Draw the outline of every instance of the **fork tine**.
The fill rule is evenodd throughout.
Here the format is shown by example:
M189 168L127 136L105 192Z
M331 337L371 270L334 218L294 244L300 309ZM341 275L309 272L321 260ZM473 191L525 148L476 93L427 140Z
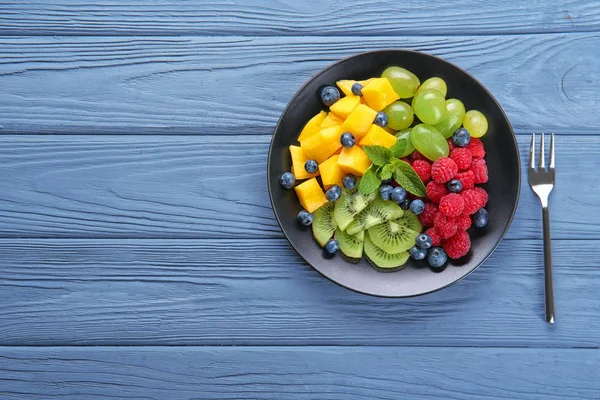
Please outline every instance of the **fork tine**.
M550 151L550 164L549 168L552 170L555 169L555 165L554 154L555 153L554 148L554 133L551 134Z
M530 169L535 169L535 133L533 133L532 136L531 143L529 151L529 165Z
M540 149L539 156L539 160L538 169L545 169L545 150L544 137L544 133L541 133Z

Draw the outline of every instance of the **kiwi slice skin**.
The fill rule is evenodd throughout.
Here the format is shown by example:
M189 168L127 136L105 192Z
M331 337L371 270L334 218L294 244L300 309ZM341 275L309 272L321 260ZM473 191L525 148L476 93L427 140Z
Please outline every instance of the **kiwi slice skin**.
M372 242L378 247L387 253L391 254L395 254L406 251L415 245L415 239L419 234L420 231L415 231L407 227L406 220L401 218L383 223L375 226L368 229L369 236Z
M353 258L361 258L363 254L363 248L364 232L360 232L355 235L350 235L347 233L342 231L338 228L335 233L335 239L338 240L340 249L341 252L348 257Z
M328 202L316 210L313 214L314 217L312 227L313 236L320 246L324 247L327 242L333 235L336 229L336 224L333 216L335 204L331 202Z
M334 218L337 225L344 232L346 229L359 213L365 209L376 197L376 193L365 195L359 193L357 188L352 190L344 190L341 197L335 202Z
M386 272L390 272L397 271L404 268L409 257L409 252L402 252L395 254L389 254L377 247L371 240L367 232L364 239L364 252L373 266L379 271Z
M404 213L400 206L393 202L380 199L376 199L365 208L346 229L347 233L352 235L376 225L386 222L392 219L400 218Z

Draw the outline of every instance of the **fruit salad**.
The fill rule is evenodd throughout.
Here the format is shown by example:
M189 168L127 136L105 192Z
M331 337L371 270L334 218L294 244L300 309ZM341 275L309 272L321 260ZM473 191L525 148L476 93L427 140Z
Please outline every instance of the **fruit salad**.
M307 122L298 137L298 143L289 147L292 163L290 170L282 173L280 183L285 188L294 190L302 209L297 216L298 225L311 228L315 241L330 257L339 252L352 259L367 258L378 270L391 271L404 268L409 258L427 263L433 270L442 270L450 259L461 259L471 248L470 231L483 228L488 224L487 191L479 185L487 183L488 177L484 145L480 139L488 131L488 121L479 110L466 110L464 104L457 98L446 99L448 84L439 77L430 77L423 82L412 72L402 67L392 66L384 70L381 76L359 81L342 80L320 89L320 98L325 108Z

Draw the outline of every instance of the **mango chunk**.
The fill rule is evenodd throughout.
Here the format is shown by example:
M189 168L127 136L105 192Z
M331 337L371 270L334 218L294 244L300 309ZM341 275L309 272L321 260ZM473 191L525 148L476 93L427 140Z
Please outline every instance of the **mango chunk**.
M360 147L356 145L350 148L343 148L339 156L337 161L338 165L343 171L347 173L351 173L357 176L362 176L368 167L372 164L366 153Z
M341 147L340 138L342 132L340 126L334 126L336 127L325 128L321 130L300 142L305 155L310 159L315 159L317 163L321 163L326 160Z
M311 178L319 175L318 170L315 174L310 174L305 170L304 166L306 162L309 158L305 154L301 147L292 145L289 148L292 161L292 172L295 176L297 180L301 180Z
M311 213L316 210L328 201L325 195L316 178L312 178L298 185L294 188L300 203L304 209Z
M366 105L360 103L346 119L341 126L344 132L350 132L358 139L364 136L370 128L378 113Z
M391 84L387 78L372 78L368 84L362 89L362 94L368 106L377 111L381 111L387 106L400 98L398 94L394 90Z
M379 145L388 148L392 147L396 143L397 139L395 136L389 133L384 129L377 125L373 124L366 135L359 141L359 146L374 145Z
M351 90L352 86L357 81L353 80L340 80L336 82L336 84L341 91L347 96L352 96L353 94Z
M322 128L326 128L336 126L340 126L344 121L344 120L340 118L333 113L329 112L326 117L321 123L319 127Z
M343 170L339 167L337 163L339 156L337 155L333 155L325 161L319 165L319 171L321 175L321 180L325 189L326 189L335 184L342 186L342 179L345 174Z
M321 123L326 118L327 114L325 111L321 111L311 118L306 124L299 135L298 140L300 140L308 136L316 131Z
M346 119L350 114L360 103L360 96L356 96L350 95L352 96L347 96L342 98L329 107L331 112L332 112L342 119Z

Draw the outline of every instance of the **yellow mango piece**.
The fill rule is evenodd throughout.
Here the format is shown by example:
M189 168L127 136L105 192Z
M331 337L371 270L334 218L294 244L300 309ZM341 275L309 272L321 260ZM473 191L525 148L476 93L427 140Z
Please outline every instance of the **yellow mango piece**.
M310 159L314 159L320 164L328 158L341 147L340 138L342 132L340 126L334 126L336 127L325 128L321 130L300 142L305 155Z
M364 136L370 128L378 113L366 105L360 104L354 110L346 119L341 126L344 132L350 132L358 139Z
M329 107L331 112L332 112L342 119L346 119L350 114L360 103L360 96L356 96L350 95L352 96L347 96L342 98Z
M347 96L352 96L353 94L351 90L352 85L357 82L354 80L340 80L336 82L336 84L341 91Z
M387 78L372 78L368 84L362 89L362 95L368 106L377 111L381 111L387 106L400 98L398 94L394 90L391 84Z
M312 178L298 185L294 188L300 203L304 209L310 213L314 212L316 210L328 201L325 195L316 178Z
M376 79L374 78L368 78L370 79L359 81L357 82L360 83L363 87L368 85L371 81L372 79Z
M368 167L372 164L366 153L360 147L356 145L350 148L343 148L339 156L337 161L338 165L343 171L347 173L351 173L357 176L362 176Z
M298 140L300 140L308 136L313 133L317 130L319 126L326 117L328 113L324 111L320 111L319 113L314 116L308 121L299 135Z
M333 155L325 161L319 165L319 171L321 175L321 180L325 189L335 184L342 186L342 179L345 174L343 170L339 167L337 163L339 156L337 155Z
M342 125L341 124L345 121L344 120L340 118L333 113L329 112L331 113L328 113L326 118L322 121L319 127L321 128L325 128Z
M305 154L301 147L292 145L293 146L289 146L292 162L292 172L295 176L297 180L301 180L311 178L319 175L318 170L315 174L310 174L305 170L304 166L306 162L309 158Z
M388 148L392 147L396 143L397 139L394 135L392 135L379 126L374 124L373 124L366 135L359 141L359 146L375 145L379 145Z

